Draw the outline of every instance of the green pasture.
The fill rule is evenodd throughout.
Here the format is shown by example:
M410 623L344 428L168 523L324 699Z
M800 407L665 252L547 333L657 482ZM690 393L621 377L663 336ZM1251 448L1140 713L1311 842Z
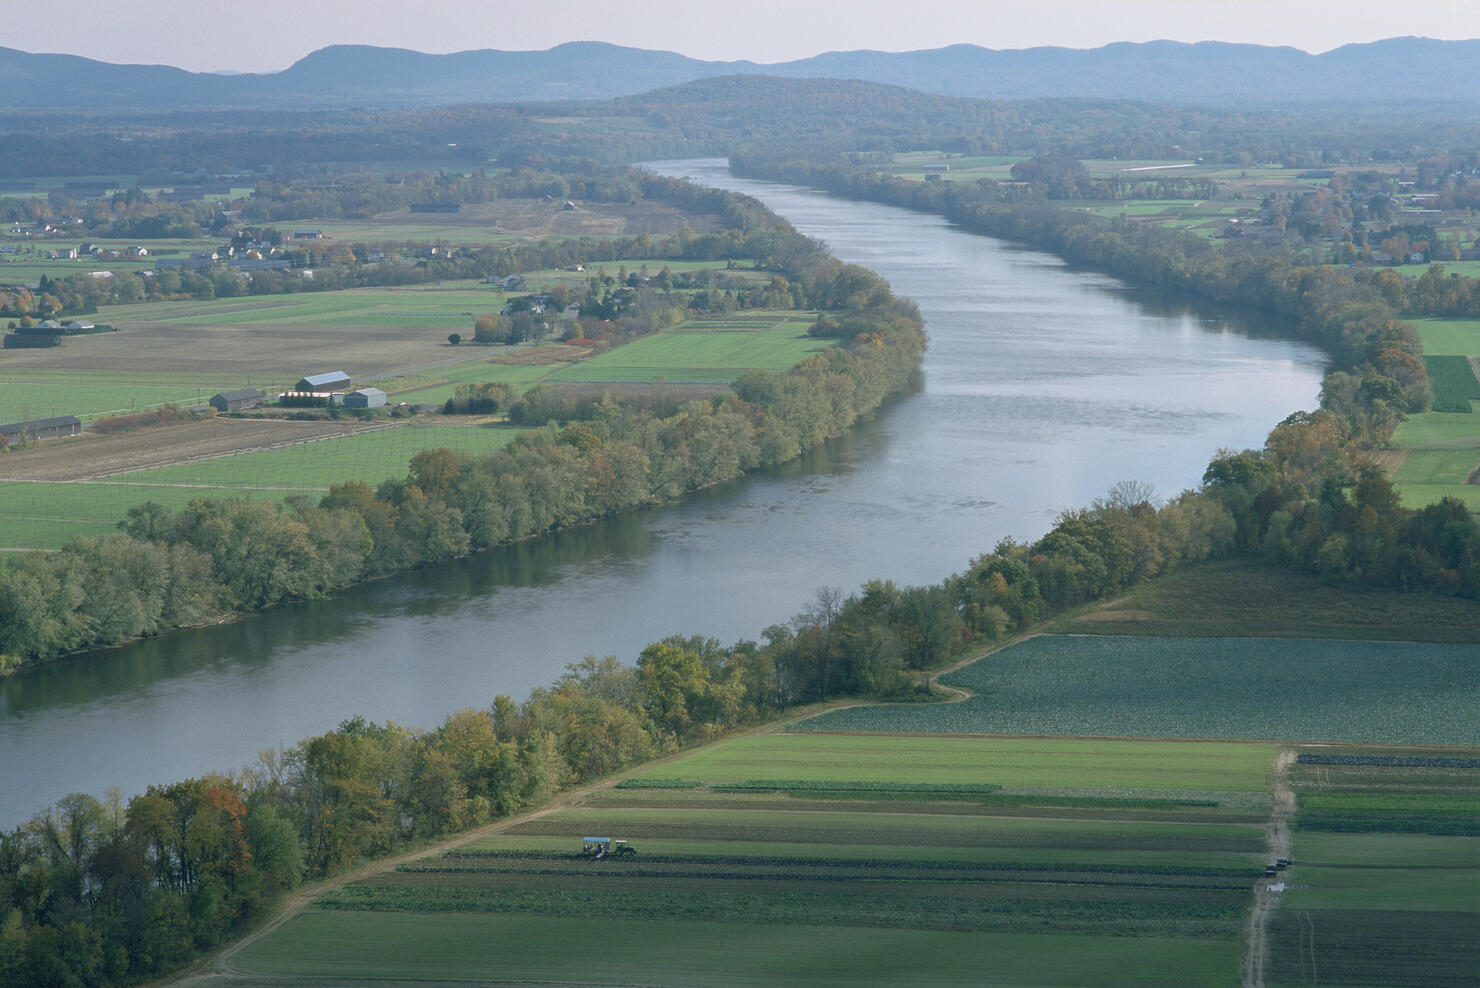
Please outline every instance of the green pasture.
M52 368L28 366L6 357L35 351L0 351L0 421L7 422L71 414L87 421L101 416L129 414L171 403L186 405L204 404L217 391L242 387L236 378L203 379L192 373L163 370L130 374L126 380L107 370Z
M316 501L336 482L361 481L374 486L387 479L405 477L411 457L424 450L446 448L470 455L487 454L505 446L519 430L509 427L412 424L290 446L80 482L0 482L0 548L55 548L72 536L102 534L112 530L131 508L150 499L177 510L196 497L277 500L298 494Z
M75 535L98 535L113 531L131 507L153 500L171 509L181 509L196 497L234 495L280 498L296 493L316 495L312 488L296 489L285 486L268 491L223 491L184 486L107 481L83 483L37 483L0 481L0 548L56 548Z
M1480 645L1460 645L1255 638L1168 638L1044 635L999 650L941 679L944 684L970 689L976 695L962 702L930 705L866 705L828 713L801 723L802 730L919 732L941 734L1025 734L1142 737L1232 738L1415 744L1480 744L1480 679L1474 676Z
M119 325L133 325L164 321L185 321L239 325L278 323L301 325L390 324L397 325L447 327L449 331L466 329L468 336L476 316L501 310L507 297L494 286L473 282L458 282L440 286L361 288L349 290L207 300L157 302L102 307L94 320Z
M441 404L454 396L458 385L464 383L504 383L521 392L549 377L566 364L534 365L505 364L484 359L469 361L433 371L384 379L374 383L399 400L414 404Z
M1005 786L1035 786L1123 792L1129 790L1263 791L1273 757L1271 746L1259 744L1217 744L1158 741L1108 741L1068 738L1029 738L903 737L791 733L759 735L715 747L636 777L675 779L706 783L762 779L830 780L850 779L879 784L911 782L952 783L994 783ZM939 709L928 706L899 708L905 712Z
M730 382L747 370L784 371L833 343L805 335L816 317L803 313L774 313L726 320L691 320L657 334L644 337L552 374L552 380L594 382L649 381L656 378L679 382Z
M1446 355L1480 355L1480 320L1425 317L1406 319L1417 329L1425 356ZM1444 269L1449 270L1452 265L1446 264ZM1480 262L1473 262L1479 269Z
M245 972L290 984L310 981L349 983L359 978L527 983L777 985L981 985L986 972L997 982L1024 985L1109 985L1133 983L1120 972L1135 972L1134 984L1183 986L1189 971L1232 971L1221 983L1237 984L1238 945L1225 942L899 930L879 927L781 926L728 922L621 920L462 914L312 912L300 916L239 954L234 963Z
M1425 447L1441 445L1480 448L1480 418L1473 414L1461 414L1429 412L1410 416L1398 426L1391 440L1395 446L1416 450Z
M1480 461L1480 449L1471 448L1431 448L1410 450L1402 466L1394 473L1393 480L1401 489L1411 485L1463 485Z
M411 457L426 450L444 448L468 455L488 454L508 444L522 429L501 426L437 425L402 425L330 439L295 444L291 446L120 475L109 480L142 485L183 485L211 490L202 496L221 496L281 489L291 492L316 491L326 492L332 484L358 480L374 486L387 479L405 477Z

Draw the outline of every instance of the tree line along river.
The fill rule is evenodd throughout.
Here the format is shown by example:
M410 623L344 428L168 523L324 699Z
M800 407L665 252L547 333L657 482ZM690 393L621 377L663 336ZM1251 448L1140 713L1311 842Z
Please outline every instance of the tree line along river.
M915 584L939 581L1006 536L1029 540L1045 532L1060 511L1086 505L1120 480L1143 481L1164 497L1195 485L1217 448L1261 445L1268 429L1292 411L1314 406L1325 359L1319 350L1263 335L1260 326L1139 291L1102 275L1071 269L1055 257L956 230L939 217L730 176L722 160L655 163L650 168L753 195L841 258L877 271L920 306L931 339L918 389L801 461L697 494L676 505L636 513L354 589L337 598L278 608L229 625L185 632L29 669L0 682L0 826L12 827L67 793L120 787L126 797L148 786L252 763L259 752L328 730L352 715L428 728L457 708L486 706L499 692L521 699L587 653L632 660L646 644L670 634L705 634L732 643L792 617L822 585L852 591L871 577Z

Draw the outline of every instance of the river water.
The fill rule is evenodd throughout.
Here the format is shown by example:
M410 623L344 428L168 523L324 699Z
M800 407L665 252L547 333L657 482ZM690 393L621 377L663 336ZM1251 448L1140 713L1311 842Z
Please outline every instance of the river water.
M650 510L356 589L335 599L284 607L230 625L181 633L26 671L0 682L0 828L15 825L69 792L140 791L147 785L245 766L262 750L294 743L355 715L429 728L458 707L485 706L500 692L520 699L587 653L630 660L647 644L669 634L705 634L729 643L791 618L822 585L850 590L877 576L905 585L939 581L1006 536L1028 540L1044 533L1060 510L1085 505L1120 480L1143 481L1165 497L1196 484L1213 451L1258 445L1278 419L1314 404L1325 358L1313 348L1261 336L1262 327L1182 306L1034 251L959 231L937 217L729 176L721 160L652 165L654 169L753 194L844 259L876 270L921 307L931 339L919 389L802 461Z

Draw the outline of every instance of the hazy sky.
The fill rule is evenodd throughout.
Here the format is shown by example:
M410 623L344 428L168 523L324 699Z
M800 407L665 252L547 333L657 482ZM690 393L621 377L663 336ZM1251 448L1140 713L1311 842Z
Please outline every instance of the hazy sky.
M47 5L35 0L0 0L0 46L35 52L65 52L111 62L167 64L198 71L277 71L313 50L340 42L447 52L474 49L536 50L573 40L597 40L715 60L787 61L834 50L871 49L902 51L968 43L996 49L1052 45L1087 49L1115 41L1216 40L1292 46L1316 53L1346 44L1404 35L1452 39L1480 38L1480 0L965 0L565 0L547 5L503 0L74 0Z

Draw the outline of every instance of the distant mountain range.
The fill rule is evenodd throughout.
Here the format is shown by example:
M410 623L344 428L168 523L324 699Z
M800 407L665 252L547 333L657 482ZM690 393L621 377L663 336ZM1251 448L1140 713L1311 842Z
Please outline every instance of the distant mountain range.
M611 99L712 77L741 74L871 81L943 95L1001 100L1086 96L1222 106L1308 105L1330 103L1395 104L1480 103L1480 40L1446 41L1407 37L1347 46L1315 56L1293 48L1207 42L1118 43L1091 50L1046 47L1000 51L967 45L904 53L869 51L835 52L786 63L700 61L673 53L586 42L563 44L545 51L471 51L442 55L367 46L333 46L316 51L281 72L265 74L194 73L166 66L116 65L68 55L36 54L0 47L0 110L144 110L217 108L312 109Z

